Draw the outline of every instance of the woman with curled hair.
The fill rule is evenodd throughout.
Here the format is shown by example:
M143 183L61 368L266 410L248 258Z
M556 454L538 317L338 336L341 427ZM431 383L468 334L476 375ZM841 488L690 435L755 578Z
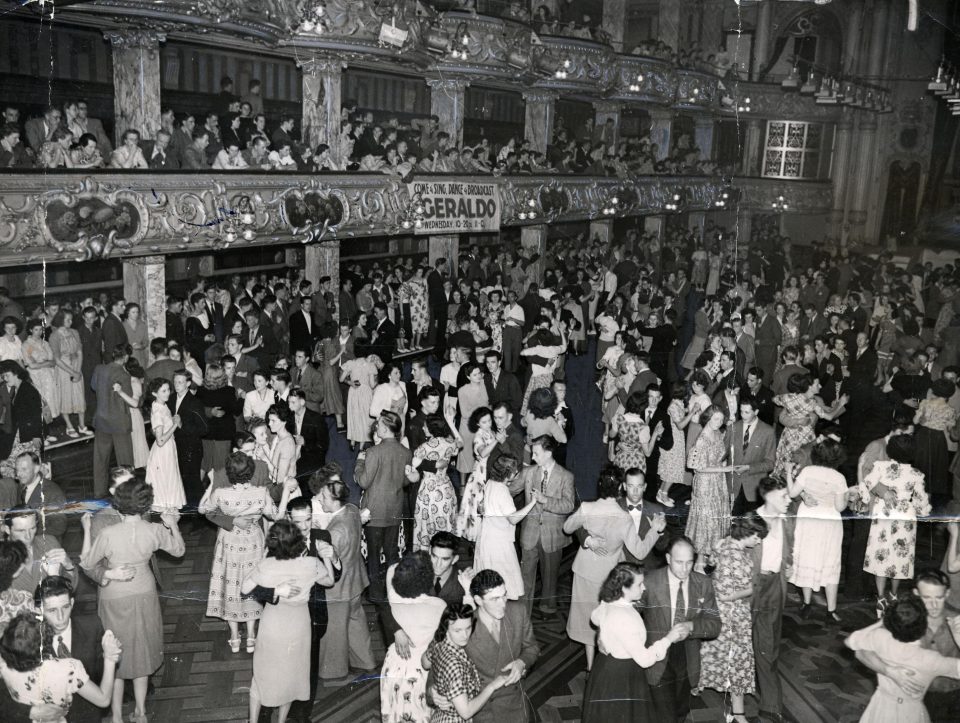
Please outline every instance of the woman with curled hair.
M0 476L16 479L16 460L23 452L31 452L39 456L41 449L45 424L43 415L41 394L31 382L28 371L15 361L1 361L0 366L0 378L6 385L13 399L12 412L13 440L6 440L10 447L4 446L10 452L6 459L0 461Z
M680 639L680 630L675 627L651 646L647 646L647 632L640 614L633 605L640 600L644 590L644 572L640 566L629 563L619 563L609 572L599 591L599 604L591 614L591 621L599 628L598 636L603 652L598 656L588 680L583 699L583 710L581 719L583 723L628 723L657 720L645 674L640 669L648 668L666 657L669 647Z
M644 411L647 406L647 391L632 392L627 399L622 410L614 419L610 429L610 437L616 439L615 451L611 461L618 467L625 470L635 467L646 473L646 461L663 432L663 425L659 422L652 430L645 420Z
M848 395L841 395L831 407L826 407L818 397L820 390L820 381L809 374L793 374L787 381L787 393L774 396L773 400L775 404L783 408L783 414L803 421L800 425L785 427L778 443L773 474L782 476L788 463L792 462L795 453L815 439L814 426L818 419L833 420L844 413L846 404L849 400Z
M266 421L270 432L274 435L269 448L269 455L271 475L271 480L274 485L281 485L291 478L296 479L296 471L297 451L296 442L293 436L293 416L287 404L272 404L266 414Z
M98 614L105 628L114 631L124 651L113 692L112 712L115 721L122 718L124 680L133 679L136 721L146 721L146 699L149 676L159 668L163 661L163 624L155 579L150 569L150 560L156 551L161 550L180 558L186 550L178 527L179 513L166 507L160 514L161 523L153 523L142 519L154 503L153 488L143 480L131 479L116 486L111 502L122 518L121 522L102 529L81 557L80 566L92 577L100 580ZM108 569L126 567L130 576L125 579L100 574L101 565Z
M524 590L521 570L515 546L517 526L536 505L537 496L533 495L531 501L518 510L507 485L516 478L520 468L520 462L509 455L502 455L496 459L489 469L484 492L484 514L474 554L474 568L498 570L504 579L508 599L515 600L523 596Z
M752 638L753 556L751 552L769 532L766 521L753 511L746 515L734 518L730 526L730 533L715 545L712 559L716 567L713 578L722 624L721 632L716 639L704 641L701 646L701 670L700 687L713 689L731 696L731 716L726 720L746 723L744 712L744 695L755 693L755 665Z
M726 415L722 408L711 405L701 413L699 420L702 430L687 459L687 466L694 471L693 486L685 533L690 539L699 555L697 565L698 571L702 572L706 557L711 553L716 543L728 534L732 507L725 474L734 470L734 466L728 463L728 450L723 432Z
M246 648L248 653L253 653L255 642L254 626L261 613L261 606L257 601L240 596L240 587L244 578L263 557L264 537L261 522L263 516L274 521L285 515L292 487L284 484L279 506L274 503L267 488L252 484L255 467L254 460L242 452L235 452L226 459L225 470L230 486L217 488L212 480L198 508L200 514L218 513L233 518L232 529L219 529L212 565L206 615L226 620L230 631L228 642L232 653L239 653L240 647L239 622L245 622L247 631ZM236 518L247 518L249 524L238 523Z
M803 496L797 511L792 566L788 582L802 588L803 602L800 615L805 620L812 611L812 593L822 587L826 589L828 620L837 623L842 622L836 610L841 566L843 533L841 513L847 506L849 500L858 497L856 489L848 490L845 478L838 470L847 458L844 449L839 441L828 437L817 441L811 450L811 464L805 467L794 477L794 467L788 467L788 489L791 497Z
M171 382L163 378L154 378L149 384L142 403L144 411L149 411L152 429L155 439L147 458L146 469L146 482L154 488L154 505L158 511L166 508L177 510L187 504L178 461L178 453L174 437L178 425L179 415L172 415L167 403L173 391Z
M931 682L938 677L960 679L960 660L953 657L945 657L935 650L922 647L919 643L928 630L926 607L917 595L907 595L892 601L886 608L881 621L851 634L844 642L862 663L869 654L872 661L879 661L881 665L908 669L914 672L910 679L919 688L919 692L903 690L892 678L878 672L878 686L859 721L870 723L894 723L899 720L920 723L930 723L930 717L923 703L923 698ZM955 618L952 630L954 636L960 635ZM870 664L871 669L877 669L876 664Z
M258 721L261 706L279 707L278 722L285 723L293 700L308 700L310 690L309 673L310 669L311 625L307 604L313 584L330 587L334 580L331 562L305 554L307 542L297 526L289 520L278 520L270 529L265 538L266 556L243 579L239 592L247 596L256 586L285 589L287 596L279 596L277 605L268 605L263 612L253 657L253 678L251 683L249 707L250 721Z
M202 471L204 475L211 470L222 470L231 451L231 444L236 434L235 418L242 412L242 403L238 398L236 389L230 386L222 366L216 363L207 364L204 371L203 384L197 391L197 398L203 404L207 427L207 432L203 439L203 452Z
M473 446L474 433L470 428L469 422L475 410L489 406L489 398L484 379L484 374L480 365L474 362L467 362L461 369L461 373L468 382L458 389L455 399L460 413L461 419L458 432L462 447L457 460L457 468L463 480L473 471L475 461Z
M449 701L454 710L434 710L430 718L430 723L466 723L481 710L494 692L506 684L508 676L503 674L499 675L482 688L479 671L467 655L465 649L470 639L474 624L474 608L469 605L454 603L447 606L434 635L434 639L425 657L432 672L435 691Z
M469 479L462 489L460 508L456 518L455 528L458 535L471 542L476 542L484 507L484 494L487 477L487 459L497 443L493 422L492 411L487 405L474 410L468 421L468 429L473 435L473 453L475 460L474 467Z
M428 439L413 452L411 464L407 471L407 478L411 481L421 480L415 503L414 520L414 548L421 550L429 550L431 537L440 530L451 532L455 530L457 510L456 492L448 475L448 469L459 449L459 444L454 437L447 421L438 415L432 415L427 418L424 430Z
M22 541L4 540L0 542L0 631L4 628L11 619L21 611L33 611L35 607L32 591L15 590L11 587L14 579L23 572L28 558L28 550Z
M624 547L637 559L642 561L652 550L665 526L662 516L653 522L644 538L639 537L637 524L625 508L618 502L623 475L619 468L608 465L602 470L598 481L596 501L584 502L563 523L563 532L571 536L582 529L587 537L601 537L604 541L605 555L583 546L578 550L573 565L573 582L570 611L566 628L567 636L585 646L588 672L593 667L596 637L589 618L596 607L601 587L612 569L621 558ZM534 501L539 500L537 490L532 490Z
M889 601L884 599L887 580L892 580L892 596L896 595L901 580L912 579L916 547L917 518L929 515L931 508L925 488L925 481L921 472L912 466L915 453L915 442L912 434L899 434L889 438L886 445L887 460L876 461L859 486L860 499L867 507L867 514L871 522L863 570L874 575L880 607Z
M432 713L426 699L427 672L422 663L422 657L431 641L446 608L446 603L438 597L433 597L434 577L429 551L418 550L407 554L388 569L386 584L391 613L409 641L406 651L399 650L395 642L387 648L380 679L381 719L384 723L427 723Z
M99 707L105 707L110 703L114 688L117 663L122 647L109 629L102 638L103 658L103 674L99 685L91 680L82 663L78 659L58 657L52 647L53 637L34 613L22 612L11 621L0 638L0 674L12 700L23 705L42 706L56 705L67 712L75 694ZM57 723L66 723L66 715L57 719Z
M548 387L535 390L530 394L527 411L523 418L523 423L528 441L544 435L548 435L554 438L558 443L564 444L568 441L565 431L559 424L554 416L558 406L558 400L554 391Z

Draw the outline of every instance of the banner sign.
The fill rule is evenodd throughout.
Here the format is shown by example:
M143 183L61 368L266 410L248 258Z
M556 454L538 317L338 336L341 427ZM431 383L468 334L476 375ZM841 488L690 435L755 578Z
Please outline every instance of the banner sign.
M408 187L411 198L419 194L423 208L423 218L421 227L414 230L417 235L428 234L432 235L468 232L494 232L500 229L501 206L497 184L468 181L429 181L413 181Z

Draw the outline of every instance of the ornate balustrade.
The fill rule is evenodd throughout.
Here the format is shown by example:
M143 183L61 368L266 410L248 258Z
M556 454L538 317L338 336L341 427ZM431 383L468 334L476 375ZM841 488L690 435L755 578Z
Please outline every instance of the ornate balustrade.
M351 237L402 234L401 221L410 217L412 201L407 185L385 175L195 174L114 173L91 175L65 173L6 175L0 180L0 266L7 267L24 263L95 260L100 258L214 250L239 245L264 245L337 239L348 244ZM507 226L669 213L668 206L679 205L678 211L718 210L717 201L732 188L714 177L640 177L629 180L572 176L442 177L441 181L497 185L499 193L501 226ZM787 182L746 178L733 180L741 210L768 211L773 200L783 194L793 212L827 212L831 206L831 185L827 182Z
M779 83L769 83L742 81L723 81L725 89L718 94L730 99L726 102L720 101L719 110L722 114L739 115L740 120L748 120L752 117L768 119L790 119L801 121L833 123L839 121L842 109L840 105L818 104L813 96L794 92L785 92ZM749 112L738 112L738 108L749 107Z
M629 101L667 106L672 105L676 99L677 83L677 71L673 64L668 61L631 55L618 55L616 76L610 96L612 100Z

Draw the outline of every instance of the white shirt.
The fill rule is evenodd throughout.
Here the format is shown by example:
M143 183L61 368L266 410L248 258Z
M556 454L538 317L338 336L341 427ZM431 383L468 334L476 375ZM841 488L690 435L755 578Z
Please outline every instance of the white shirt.
M301 410L300 412L295 415L296 433L297 437L301 435L302 424L305 417L305 410Z
M180 406L186 395L186 393L182 395L177 395L176 399L175 410L176 411L178 412Z
M758 512L768 523L768 534L761 542L761 571L768 573L779 573L782 565L783 545L783 534L782 521L779 516L767 517L762 512Z
M749 444L756 427L757 421L756 417L752 422L744 426L743 430L744 436Z
M684 591L685 609L689 609L689 579L682 581L674 575L668 567L667 573L671 604L671 623L675 619L677 607L677 599L681 584L683 582Z
M635 529L639 530L643 515L643 502L642 499L635 509L628 509L628 513L633 520ZM628 506L632 504L630 502L627 498L625 501Z

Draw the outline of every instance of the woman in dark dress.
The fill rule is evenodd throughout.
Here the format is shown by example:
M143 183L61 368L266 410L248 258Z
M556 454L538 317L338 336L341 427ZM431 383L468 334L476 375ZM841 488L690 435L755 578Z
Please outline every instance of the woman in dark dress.
M210 470L222 470L231 449L231 444L236 433L235 417L242 411L242 403L238 398L236 389L228 385L226 375L220 364L210 364L205 368L203 385L197 392L197 397L203 405L207 423L207 432L203 440L203 454L202 471L204 475Z
M599 652L589 676L583 700L582 723L631 723L655 720L655 712L645 674L636 667L647 668L666 657L670 645L680 639L679 629L675 626L664 638L647 647L647 632L640 614L633 605L640 600L644 590L644 572L640 566L630 563L619 563L609 574L599 593L600 604L591 615L591 620L599 630L598 636L603 652Z
M7 360L0 363L0 378L6 385L11 397L12 418L12 444L7 457L0 462L0 476L15 479L15 460L23 452L31 451L39 455L42 447L44 421L41 395L32 384L28 372L18 363Z

